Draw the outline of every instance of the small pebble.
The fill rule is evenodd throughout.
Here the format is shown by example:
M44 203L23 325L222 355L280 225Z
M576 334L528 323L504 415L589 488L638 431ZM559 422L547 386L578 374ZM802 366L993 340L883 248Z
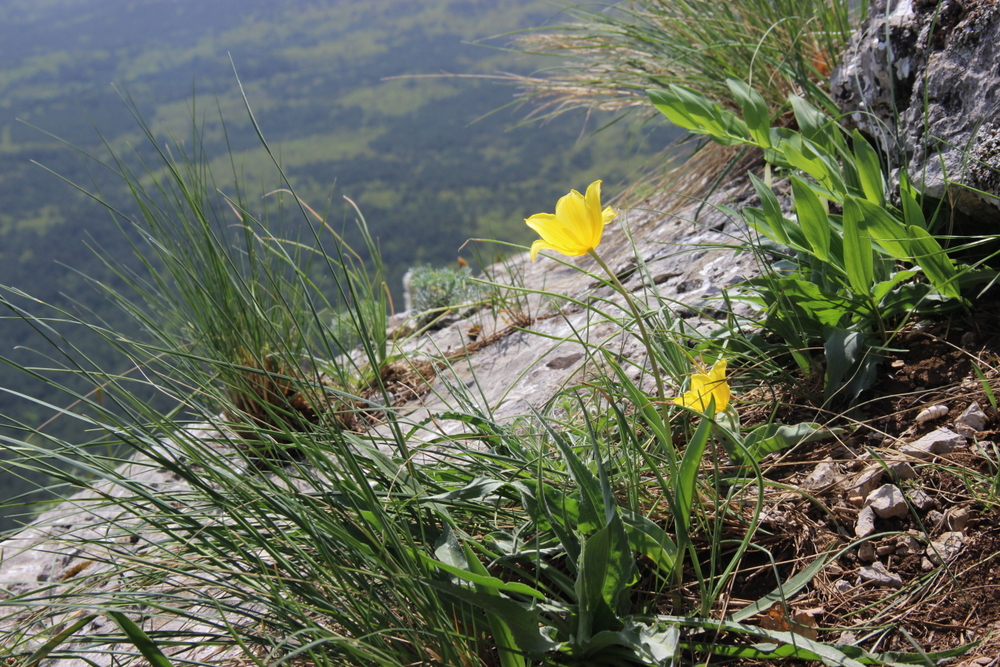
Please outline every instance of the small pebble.
M875 551L878 557L883 557L892 554L896 552L896 546L893 544L885 544L877 547Z
M922 459L932 459L934 455L951 453L966 443L965 437L949 429L941 427L911 443L901 446L900 452L909 456Z
M908 461L895 460L893 461L888 461L887 465L889 472L895 479L900 481L904 480L915 479L917 478L917 473Z
M948 510L945 514L945 521L950 531L959 532L963 532L971 515L968 507L955 507Z
M885 469L881 463L867 465L855 478L849 487L863 498L867 497L879 484Z
M857 553L858 559L865 562L870 562L875 561L876 558L874 545L867 541L859 545Z
M875 514L871 507L867 506L860 511L855 528L855 535L859 538L867 537L875 532Z
M887 586L900 589L903 585L903 579L897 574L889 572L882 563L876 561L872 565L861 567L858 573L863 580L881 586Z
M836 591L842 594L846 594L851 591L853 587L851 583L845 579L839 579L834 583L834 587Z
M964 537L961 533L955 532L945 532L935 540L927 547L926 552L927 558L935 565L940 564L944 561L949 561L956 557L961 550L964 542Z
M888 518L905 516L909 510L905 499L898 487L892 484L887 484L874 491L866 500L866 504L871 507L875 514L882 518Z
M942 525L945 519L945 515L937 510L932 510L927 513L925 520L926 525L933 530L937 529L941 525Z
M899 555L908 555L918 553L922 548L920 541L910 535L902 535L897 538L896 547L896 553Z
M832 459L827 458L818 465L802 483L801 486L808 490L821 490L829 488L841 481L843 476L841 475L837 465Z
M977 432L984 430L987 422L987 417L981 408L978 403L974 402L969 405L955 421L956 426L965 426Z
M917 509L921 511L926 511L934 506L934 501L923 489L917 488L908 489L905 494L910 503Z

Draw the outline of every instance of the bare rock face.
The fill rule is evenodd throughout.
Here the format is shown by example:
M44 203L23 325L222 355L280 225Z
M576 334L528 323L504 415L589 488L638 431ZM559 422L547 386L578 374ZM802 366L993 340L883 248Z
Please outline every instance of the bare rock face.
M840 67L833 73L832 87L835 100L858 128L877 139L898 168L900 157L908 162L911 181L932 198L949 198L959 210L977 220L996 215L1000 188L1000 71L996 66L1000 53L1000 1L988 0L872 0L869 17L855 37Z

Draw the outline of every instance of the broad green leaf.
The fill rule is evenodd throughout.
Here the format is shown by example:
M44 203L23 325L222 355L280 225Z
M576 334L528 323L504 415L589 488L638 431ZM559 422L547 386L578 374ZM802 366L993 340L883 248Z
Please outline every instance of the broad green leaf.
M747 84L741 80L729 78L727 83L735 99L740 106L750 135L761 148L770 148L770 114L764 98Z
M899 271L892 275L890 279L879 283L875 285L872 291L873 298L876 303L882 306L882 300L900 284L912 278L917 275L917 271L911 270Z
M951 259L933 236L922 227L915 225L908 225L907 230L911 240L910 246L913 259L921 268L933 286L944 295L957 299L961 297L957 277L957 272Z
M642 515L624 517L623 521L631 550L646 557L666 574L672 572L677 559L677 547L669 534L658 525Z
M579 531L586 534L605 525L603 495L600 482L578 456L563 435L549 430L568 466L570 474L575 482L580 493L580 520ZM550 428L546 423L546 429Z
M867 230L871 237L884 251L896 260L911 260L909 236L904 225L885 209L864 199L847 197L845 203L849 198L860 207Z
M663 113L674 124L695 133L707 135L724 145L747 143L749 133L745 123L730 112L713 102L697 91L677 85L672 85L664 90L648 90L647 92L654 106Z
M786 221L781 210L779 202L771 189L762 181L752 174L748 174L751 182L761 201L761 209L770 231L769 237L776 241L785 245L791 244L785 228Z
M476 563L481 565L474 555L467 552L467 568L453 565L418 551L412 553L427 564L454 576L459 579L474 584L487 592L495 593L502 591L508 593L525 595L543 600L547 598L542 593L526 584L515 582L506 582L501 579L491 576L483 570L483 574L478 574L467 569L468 565Z
M843 247L845 271L851 286L857 294L862 295L868 294L874 280L874 254L872 241L866 232L861 210L853 200L847 198L844 203L843 219Z
M824 403L829 402L842 388L850 403L855 399L874 382L880 356L870 346L867 332L854 331L838 327L829 327L824 333L824 349L827 362L824 395Z
M815 576L825 567L830 557L830 553L818 556L816 560L800 572L757 601L732 614L727 620L735 622L739 622L758 614L764 612L772 606L774 602L787 600L810 583Z
M744 447L758 463L768 454L779 451L800 444L821 441L835 436L840 431L836 429L828 429L814 423L802 423L792 426L777 424L769 424L758 428L748 434L744 441Z
M701 462L711 432L712 420L702 417L698 427L687 443L675 483L674 496L676 500L673 509L675 520L686 531L690 525L692 510Z
M830 243L831 229L826 208L808 184L797 177L791 176L795 208L799 224L815 256L822 261L830 262Z
M852 134L856 164L862 188L868 201L880 207L885 206L885 186L878 154L856 128Z
M108 612L107 616L113 620L152 667L173 667L173 663L165 656L153 640L149 638L144 631L123 613L119 612Z
M917 199L917 193L910 183L908 174L906 169L899 169L900 187L900 193L904 222L908 225L915 225L927 231L927 223L922 209Z
M540 631L545 625L537 607L521 604L511 599L447 582L431 580L426 584L453 597L478 607L488 614L494 614L505 623L518 650L525 653L541 654L555 648L558 644L549 639Z
M622 596L634 576L635 562L621 518L616 514L606 526L586 539L582 551L576 587L578 611L577 642L584 642L598 632L615 629L618 620L617 609Z
M526 662L521 650L517 645L516 637L505 619L494 613L486 612L493 636L493 640L497 647L501 662L501 667L526 667ZM489 573L468 544L464 544L465 564L473 574L483 577L489 577ZM491 588L476 584L477 591L490 593L498 595L501 589ZM538 594L544 600L546 596Z
M803 140L800 146L795 146L787 142L782 143L780 148L783 152L787 160L793 167L802 171L813 178L828 191L829 198L840 202L846 193L846 187L840 172L840 167L828 152L808 140Z
M789 99L798 125L803 136L807 139L830 150L834 148L830 134L833 123L829 117L813 107L801 97L790 94Z

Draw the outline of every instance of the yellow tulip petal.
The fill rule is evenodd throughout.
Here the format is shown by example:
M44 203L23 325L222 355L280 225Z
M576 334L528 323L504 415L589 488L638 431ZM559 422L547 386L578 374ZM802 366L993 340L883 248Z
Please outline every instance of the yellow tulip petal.
M548 249L553 250L560 251L559 247L544 240L539 239L533 242L530 251L530 261L534 261L539 251Z
M699 412L707 412L714 398L714 408L716 413L725 411L731 396L731 390L725 377L727 365L726 360L722 359L717 362L707 374L697 373L692 375L690 381L690 390L674 400L675 404L691 408Z
M597 247L601 240L604 225L616 215L610 207L602 210L600 204L601 181L595 181L588 187L586 196L574 190L559 199L556 205L555 214L542 213L531 216L525 220L526 224L542 237L543 245L538 245L536 249L552 249L568 256L582 256ZM538 252L534 250L531 255L532 261Z

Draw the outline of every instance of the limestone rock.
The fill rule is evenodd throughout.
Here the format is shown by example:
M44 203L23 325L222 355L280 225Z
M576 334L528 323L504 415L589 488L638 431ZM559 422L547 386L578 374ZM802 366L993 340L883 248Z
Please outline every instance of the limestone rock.
M926 550L926 557L935 565L954 559L960 552L964 543L964 535L959 532L945 532L936 539L932 541Z
M901 588L903 584L902 578L897 574L888 571L884 565L880 562L874 562L873 565L861 567L858 573L863 581L879 586L886 586L894 588Z
M866 506L859 513L855 528L855 533L858 538L863 538L875 533L875 513L870 506Z
M972 402L955 421L956 429L966 428L976 432L984 430L987 422L987 417L977 402Z
M902 446L900 452L909 456L922 459L931 459L936 455L950 453L964 445L966 441L965 437L947 428L942 428L937 429L913 442Z
M995 66L1000 56L1000 5L993 0L872 0L869 15L831 79L834 98L861 130L876 138L891 156L901 145L909 168L910 181L932 198L952 200L960 211L996 228L995 216L1000 202L990 196L1000 194L1000 75ZM969 188L948 186L956 182Z
M909 510L905 499L902 493L898 487L891 484L886 484L875 491L866 499L866 504L872 509L875 514L881 518L888 518L905 516Z

